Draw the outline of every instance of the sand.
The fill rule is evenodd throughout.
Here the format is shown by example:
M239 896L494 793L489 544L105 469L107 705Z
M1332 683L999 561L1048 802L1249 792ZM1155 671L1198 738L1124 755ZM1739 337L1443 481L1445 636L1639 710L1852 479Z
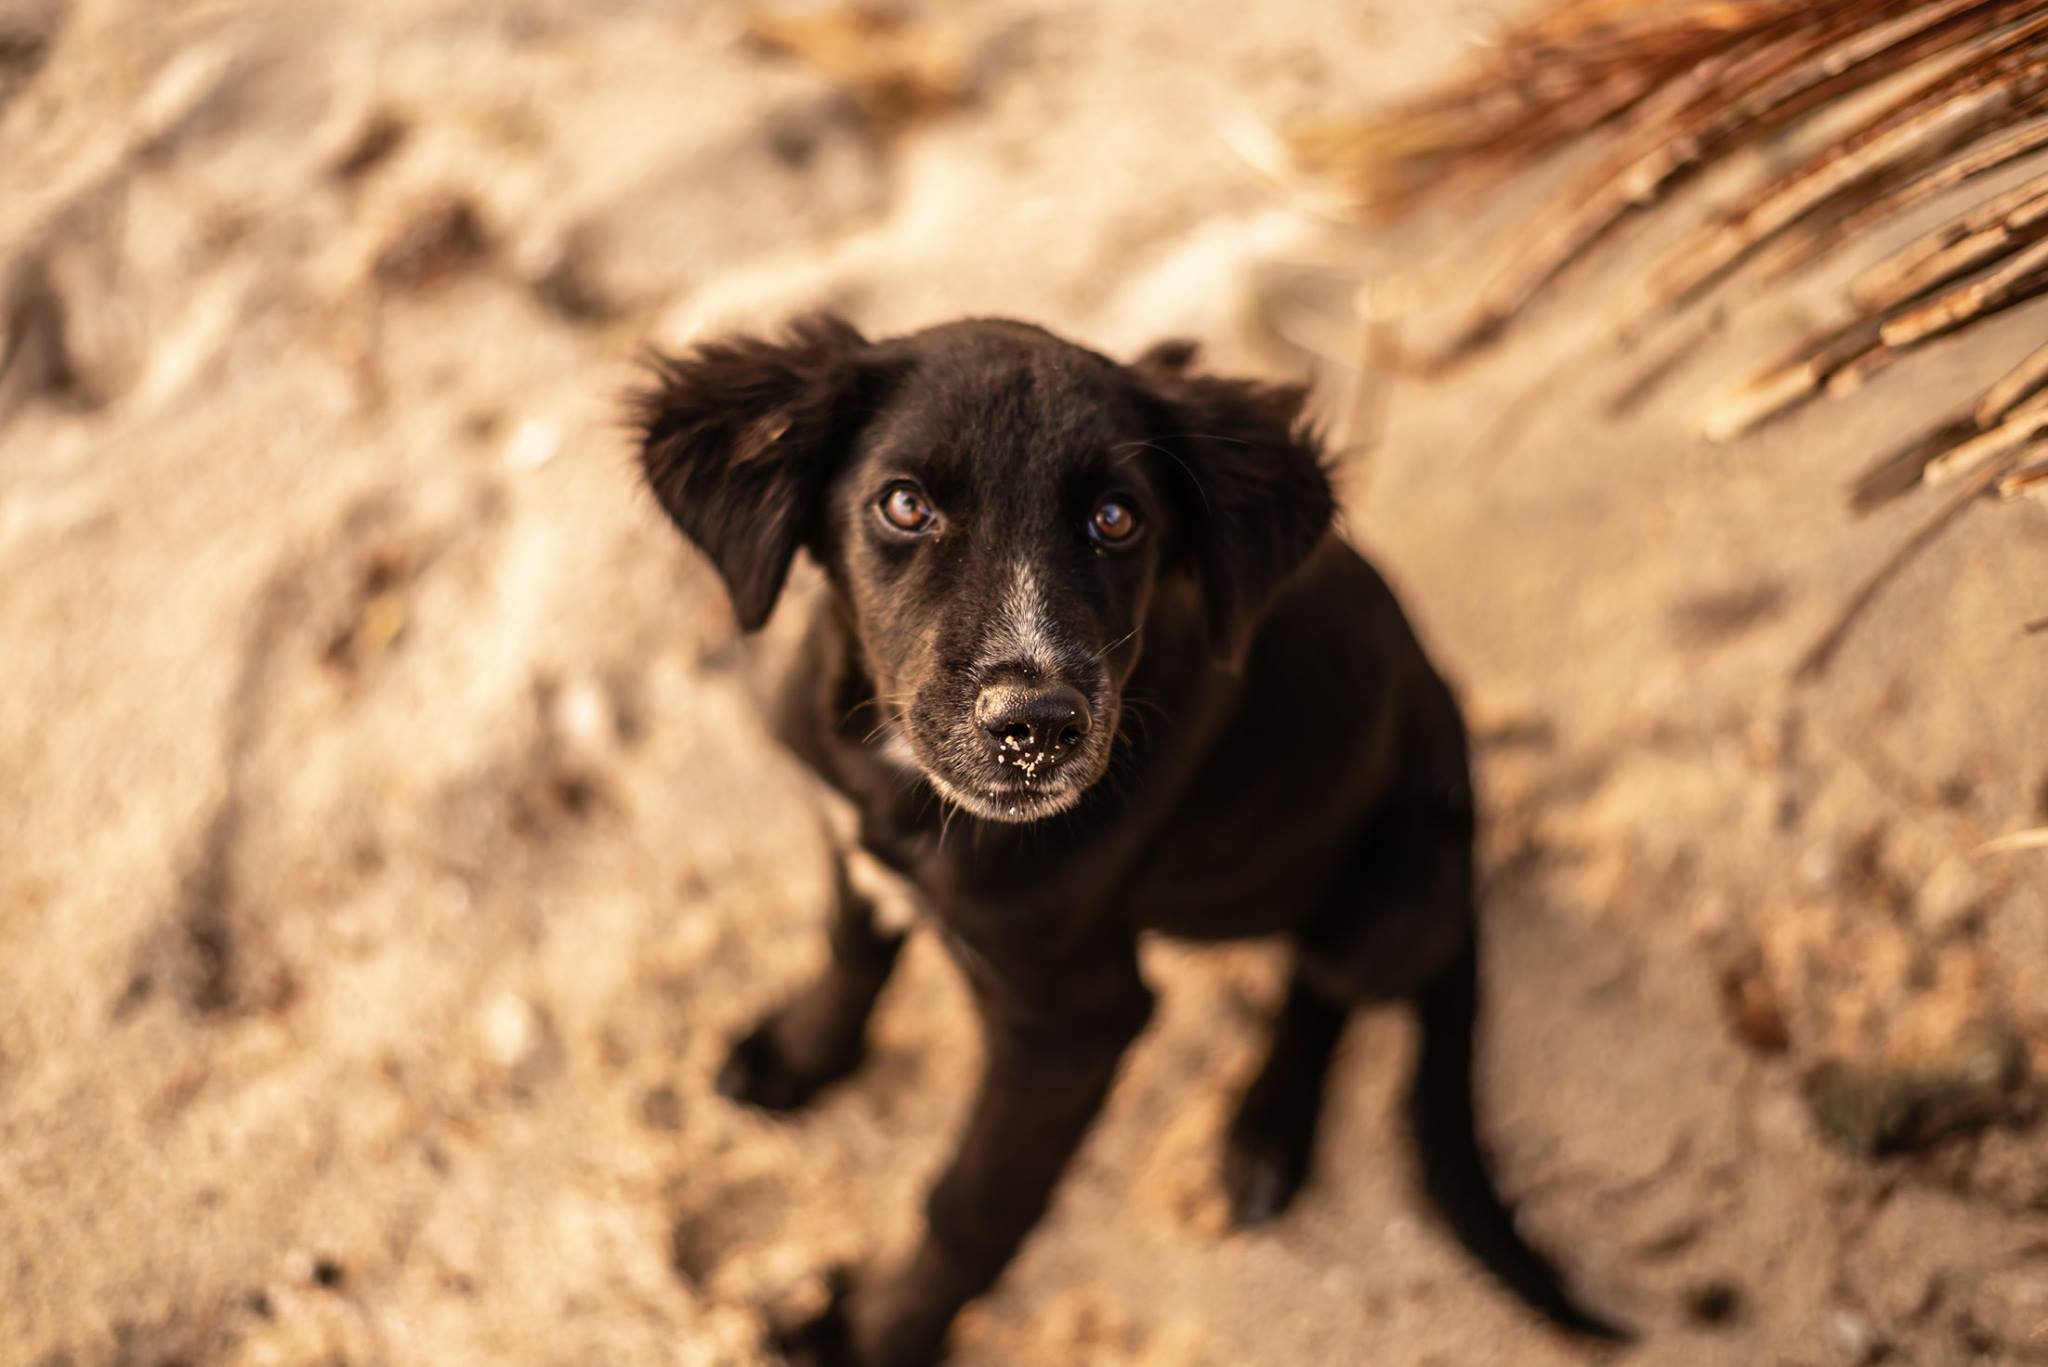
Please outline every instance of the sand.
M1340 436L1349 531L1389 572L1462 689L1482 741L1490 997L1482 1102L1502 1181L1593 1301L1647 1329L1645 1364L2048 1360L2048 1151L2026 1087L1970 1087L1984 1057L2048 1064L2048 854L1971 854L2048 807L2048 639L2021 630L2048 611L2048 518L2039 504L1980 508L1887 591L1819 680L1795 682L1793 664L1926 502L1851 517L1846 485L1916 424L1977 394L2043 316L2027 310L1730 448L1695 436L1699 407L1831 307L1831 276L1761 296L1623 416L1609 410L1654 349L1612 345L1606 321L1630 296L1628 258L1586 276L1513 343L1449 378L1349 374L1361 284L1441 305L1477 278L1458 246L1513 227L1528 189L1399 232L1357 233L1267 171L1258 131L1289 115L1407 90L1453 61L1486 11L1444 6L998 1L931 8L891 34L771 25L733 4L10 0L0 4L0 264L9 352L0 409L0 1363L757 1363L763 1326L817 1304L828 1267L902 1249L976 1067L969 1014L944 955L919 939L882 1006L871 1064L794 1121L743 1113L710 1090L724 1041L815 964L829 874L817 794L766 738L749 694L760 651L737 638L716 580L634 487L617 402L639 348L829 305L876 333L982 312L1036 319L1121 355L1168 334L1200 336L1219 364L1318 381ZM1295 1213L1255 1235L1225 1232L1214 1177L1220 1132L1278 989L1273 948L1147 948L1164 1004L1045 1226L955 1337L964 1364L1579 1363L1472 1268L1419 1204L1395 1108L1410 1039L1398 1015L1363 1022L1340 1062L1316 1177Z

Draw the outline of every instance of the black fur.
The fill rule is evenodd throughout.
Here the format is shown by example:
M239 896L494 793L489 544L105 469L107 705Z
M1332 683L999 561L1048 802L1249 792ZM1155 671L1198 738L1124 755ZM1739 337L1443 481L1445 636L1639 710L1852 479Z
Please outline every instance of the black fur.
M817 493L875 374L857 364L860 335L836 318L814 317L799 320L781 345L741 337L703 347L686 362L655 359L659 386L640 397L637 411L646 481L681 531L710 557L724 578L742 628L754 631L766 622L796 551L812 535Z
M841 321L811 318L780 343L732 339L663 362L637 407L648 487L726 579L742 627L765 622L798 547L809 548L832 584L776 714L784 740L859 808L862 845L914 885L973 993L984 1031L985 1075L955 1155L931 1191L925 1240L902 1268L839 1284L827 1313L783 1339L797 1361L897 1365L936 1361L958 1308L992 1284L1036 1221L1152 1008L1136 957L1141 932L1200 938L1281 935L1293 946L1293 979L1268 1057L1226 1136L1222 1181L1241 1223L1276 1217L1307 1176L1325 1074L1345 1022L1361 1005L1412 1001L1424 1031L1410 1106L1426 1189L1462 1242L1527 1302L1562 1326L1599 1338L1621 1334L1576 1305L1546 1262L1520 1239L1482 1164L1470 1089L1479 961L1471 869L1475 814L1459 709L1379 576L1329 529L1335 506L1317 440L1300 424L1301 391L1192 373L1193 345L1166 342L1127 367L1020 323L976 320L871 343ZM897 954L841 868L825 972L737 1043L719 1081L728 1094L767 1108L792 1108L857 1067L867 1020Z

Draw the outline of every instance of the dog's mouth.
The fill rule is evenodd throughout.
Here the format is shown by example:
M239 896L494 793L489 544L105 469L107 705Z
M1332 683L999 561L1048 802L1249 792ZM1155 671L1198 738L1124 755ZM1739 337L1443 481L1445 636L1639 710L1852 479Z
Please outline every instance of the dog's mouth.
M928 769L926 777L943 796L976 817L997 822L1024 824L1055 815L1075 806L1086 786L1065 780L1035 784L982 785L977 788L965 787Z
M1092 783L1066 771L1037 774L1025 769L1008 778L983 775L976 779L950 776L927 766L926 777L942 795L971 814L986 820L1022 824L1053 816L1074 806Z

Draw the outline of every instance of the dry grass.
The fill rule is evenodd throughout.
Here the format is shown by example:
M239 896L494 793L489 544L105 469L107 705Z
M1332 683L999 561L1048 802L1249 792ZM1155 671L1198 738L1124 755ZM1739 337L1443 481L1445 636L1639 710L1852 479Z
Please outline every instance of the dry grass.
M1362 118L1332 119L1294 129L1292 144L1300 163L1349 192L1362 212L1387 218L1441 196L1468 194L1580 144L1591 144L1589 168L1518 229L1464 322L1426 364L1449 367L1496 343L1575 266L1703 171L1801 120L1832 130L1790 169L1757 180L1729 210L1690 232L1654 266L1621 336L1693 308L1743 271L1778 280L1848 248L1934 196L2048 151L2048 12L2029 0L1563 0L1502 36L1462 77L1404 107ZM1700 420L1709 438L1729 441L1798 406L1874 382L1900 355L1956 336L2048 291L2048 175L1982 200L1854 277L1840 321L1730 389ZM1923 545L1984 495L2038 493L2048 482L2048 348L2027 354L1962 412L1946 414L1875 466L1851 494L1860 511L1925 485L1966 482L1907 539L1902 556ZM1825 663L1848 620L1902 563L1897 556L1880 566L1843 621L1806 658L1809 670Z

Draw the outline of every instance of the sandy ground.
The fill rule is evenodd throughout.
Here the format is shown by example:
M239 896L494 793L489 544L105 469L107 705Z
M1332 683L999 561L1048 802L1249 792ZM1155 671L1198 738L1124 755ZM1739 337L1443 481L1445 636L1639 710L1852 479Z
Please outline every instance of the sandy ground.
M823 1268L902 1246L976 1063L961 993L940 953L919 941L884 1004L871 1066L793 1123L741 1113L709 1090L724 1039L814 963L827 874L816 795L764 738L723 596L633 487L615 403L636 347L828 303L878 332L984 311L1039 319L1113 351L1193 332L1223 361L1350 390L1347 301L1365 279L1445 300L1474 278L1453 245L1511 228L1527 196L1392 235L1349 234L1261 175L1248 126L1408 88L1454 59L1476 10L1383 3L960 3L846 52L811 33L809 62L750 37L748 13L723 4L5 0L0 5L0 250L8 352L0 403L0 1363L756 1363L763 1324L817 1303ZM1925 503L1851 519L1842 488L1918 420L1973 395L2045 315L2029 310L1734 449L1691 436L1697 403L1827 311L1829 278L1786 291L1692 349L1643 405L1609 411L1651 351L1611 345L1605 317L1631 290L1624 260L1502 352L1447 380L1370 377L1342 432L1350 530L1387 568L1465 692L1484 744L1492 998L1484 1105L1503 1180L1595 1301L1648 1329L1644 1364L2048 1361L2048 1147L2019 1068L2048 1066L2048 861L1970 852L2048 809L2048 639L2020 629L2048 611L2048 514L1986 508L1913 565L1817 682L1793 683L1790 665ZM1408 1038L1397 1018L1365 1022L1341 1063L1317 1178L1296 1214L1256 1236L1224 1233L1212 1179L1220 1129L1276 991L1270 949L1147 951L1165 1005L1046 1226L955 1338L964 1363L1565 1364L1581 1360L1480 1278L1419 1207L1393 1114ZM880 47L906 81L860 68Z

